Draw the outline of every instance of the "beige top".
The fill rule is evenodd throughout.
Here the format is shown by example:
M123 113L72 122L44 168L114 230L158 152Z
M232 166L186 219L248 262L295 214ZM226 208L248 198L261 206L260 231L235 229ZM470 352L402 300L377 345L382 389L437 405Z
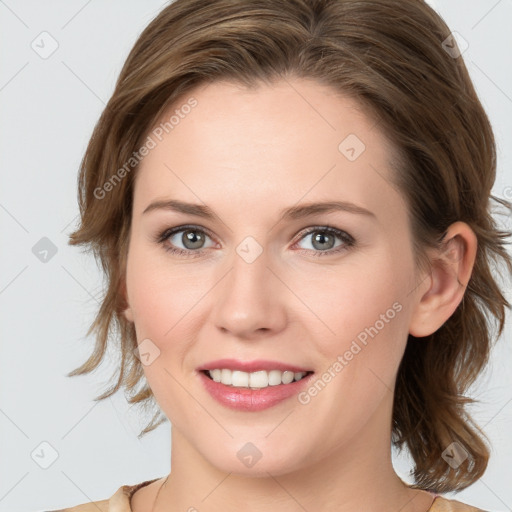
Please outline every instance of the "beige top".
M108 499L93 502L85 503L68 508L58 510L48 511L49 512L133 512L130 503L132 495L139 489L159 479L159 478L149 480L133 485L123 485ZM427 512L487 512L483 510L455 500L446 499L439 495L435 495L435 499Z

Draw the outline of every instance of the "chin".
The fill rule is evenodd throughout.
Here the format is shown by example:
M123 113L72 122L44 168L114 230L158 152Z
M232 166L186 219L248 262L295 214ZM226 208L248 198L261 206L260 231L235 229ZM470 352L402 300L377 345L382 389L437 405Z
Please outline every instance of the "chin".
M208 456L204 455L213 466L224 472L246 477L268 477L269 475L276 476L290 473L301 469L301 461L297 456L297 451L293 450L289 453L283 453L282 447L274 446L267 442L266 448L257 448L257 440L254 444L250 442L242 443L235 443L236 447L221 447L220 452L213 453Z

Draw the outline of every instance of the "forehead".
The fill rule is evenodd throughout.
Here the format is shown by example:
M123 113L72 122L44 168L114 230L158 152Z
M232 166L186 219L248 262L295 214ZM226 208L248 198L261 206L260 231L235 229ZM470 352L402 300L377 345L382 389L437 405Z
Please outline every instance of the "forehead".
M141 212L148 201L168 194L181 199L215 204L226 198L244 208L283 203L295 204L302 197L308 200L344 198L367 205L387 194L397 194L389 182L391 174L389 160L393 153L392 146L356 101L340 94L328 87L309 80L291 79L249 89L232 83L218 82L198 87L175 102L149 132L156 145L142 161L138 170L134 207Z

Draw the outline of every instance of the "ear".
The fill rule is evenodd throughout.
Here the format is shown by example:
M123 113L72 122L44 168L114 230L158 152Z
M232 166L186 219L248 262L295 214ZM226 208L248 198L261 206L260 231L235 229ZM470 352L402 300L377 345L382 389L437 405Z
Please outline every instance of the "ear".
M127 321L133 323L134 321L133 317L133 313L128 301L127 294L126 281L124 277L119 284L118 295L120 298L121 307L121 311Z
M473 269L477 250L477 238L474 232L466 223L458 221L451 225L444 236L441 249L435 252L431 260L432 267L429 275L423 280L424 286L419 287L420 298L414 309L409 327L409 333L416 337L425 337L437 331L452 315L463 298L468 283Z

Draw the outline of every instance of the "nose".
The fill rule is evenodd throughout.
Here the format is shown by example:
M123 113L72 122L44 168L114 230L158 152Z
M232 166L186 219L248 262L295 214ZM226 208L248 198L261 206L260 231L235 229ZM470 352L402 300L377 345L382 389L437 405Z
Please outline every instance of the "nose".
M286 295L286 288L271 267L268 254L264 250L253 262L235 251L230 269L214 290L213 320L217 328L224 334L228 333L239 339L254 340L262 336L266 337L280 332L285 328L287 320L286 300L289 300L290 291Z

